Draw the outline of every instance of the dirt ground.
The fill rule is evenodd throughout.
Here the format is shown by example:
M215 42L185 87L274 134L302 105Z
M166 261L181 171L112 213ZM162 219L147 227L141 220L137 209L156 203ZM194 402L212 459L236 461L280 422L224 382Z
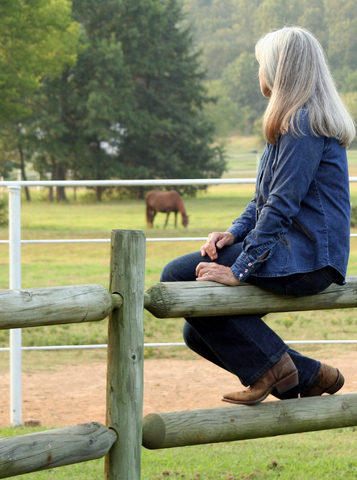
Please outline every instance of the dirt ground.
M95 421L105 424L106 368L106 362L70 365L57 372L41 372L23 375L23 407L22 417L24 422L30 419L40 420L42 426L51 427L60 427ZM204 360L149 359L144 362L144 415L153 412L203 408L230 405L221 401L222 394L239 389L240 385L235 377ZM357 360L356 352L332 357L320 358L320 360L339 368L346 380L340 393L357 392L357 378L356 374ZM10 412L9 373L3 371L0 375L1 395L0 418L0 427L9 426ZM270 395L267 400L275 400Z

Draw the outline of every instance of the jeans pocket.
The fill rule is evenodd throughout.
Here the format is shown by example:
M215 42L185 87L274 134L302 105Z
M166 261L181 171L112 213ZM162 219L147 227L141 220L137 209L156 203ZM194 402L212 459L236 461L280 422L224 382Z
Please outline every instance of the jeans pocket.
M316 271L307 273L297 280L291 283L286 286L286 294L297 297L301 297L305 296L314 295L324 290L330 286L333 281L329 275L325 275L323 271L318 270Z

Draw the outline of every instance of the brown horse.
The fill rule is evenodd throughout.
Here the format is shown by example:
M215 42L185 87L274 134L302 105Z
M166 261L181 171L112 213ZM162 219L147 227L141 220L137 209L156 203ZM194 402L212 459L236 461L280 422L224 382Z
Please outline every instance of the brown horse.
M151 190L145 195L146 207L146 218L148 227L152 228L154 219L157 212L166 213L166 220L164 225L164 229L167 225L170 212L175 212L175 228L177 228L177 213L180 212L182 216L182 226L187 227L188 223L188 219L183 202L178 192L174 190L164 192L157 190Z

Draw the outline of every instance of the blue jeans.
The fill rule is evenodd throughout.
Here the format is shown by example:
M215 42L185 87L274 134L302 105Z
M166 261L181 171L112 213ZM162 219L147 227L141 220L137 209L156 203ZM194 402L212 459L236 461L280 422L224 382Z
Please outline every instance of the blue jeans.
M186 318L183 330L184 340L188 347L203 357L237 376L243 385L249 386L276 363L285 352L289 353L299 372L299 385L280 395L275 389L272 394L281 399L296 398L300 392L309 388L314 381L321 367L321 362L305 356L290 348L262 319L263 315L238 315ZM274 277L264 278L251 275L246 282L277 293L298 296L312 295L324 290L334 281L334 268L326 267L318 271L281 277ZM164 282L183 281L196 281L195 268L199 262L211 262L208 256L202 257L200 252L195 252L175 259L165 266L162 272L160 281ZM232 265L242 249L242 244L238 243L219 250L217 263L227 266Z

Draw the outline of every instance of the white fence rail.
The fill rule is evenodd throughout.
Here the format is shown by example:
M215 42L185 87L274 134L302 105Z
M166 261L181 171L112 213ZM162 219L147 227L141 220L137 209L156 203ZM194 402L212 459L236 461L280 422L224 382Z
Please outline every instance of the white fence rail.
M22 187L40 186L45 187L53 187L57 186L70 187L109 186L152 186L175 185L206 185L229 184L255 184L255 178L241 179L182 179L160 180L111 180L79 181L43 181L39 180L21 181L0 181L0 187L7 187L9 191L9 241L3 241L0 243L9 243L9 249L10 289L21 289L21 243L77 243L110 242L105 239L89 240L33 240L27 241L21 240L21 191ZM21 329L12 329L10 334L10 423L14 426L18 426L22 424L22 383L21 379L22 361L22 350ZM150 241L159 241L159 239L153 239ZM178 239L170 239L173 241Z
M30 243L109 243L111 239L82 239L32 240L21 240L21 187L54 187L58 186L65 187L114 186L153 186L198 185L241 184L255 184L256 178L228 178L226 179L178 179L156 180L104 180L82 181L75 180L61 181L57 180L49 181L38 180L22 181L0 181L0 187L7 187L9 192L9 240L1 240L0 244L9 244L9 266L10 276L9 289L21 289L21 244ZM21 329L12 329L10 333L10 384L10 424L16 426L22 425L22 396L21 367L21 353L23 348L21 342ZM205 237L188 237L184 238L157 238L147 239L148 242L167 241L190 241L205 240ZM350 182L357 182L357 177L350 177ZM81 346L73 346L69 348L81 348ZM340 341L333 341L337 343L348 343ZM86 349L94 346L85 346ZM356 234L351 234L353 238ZM300 343L292 341L290 343Z

